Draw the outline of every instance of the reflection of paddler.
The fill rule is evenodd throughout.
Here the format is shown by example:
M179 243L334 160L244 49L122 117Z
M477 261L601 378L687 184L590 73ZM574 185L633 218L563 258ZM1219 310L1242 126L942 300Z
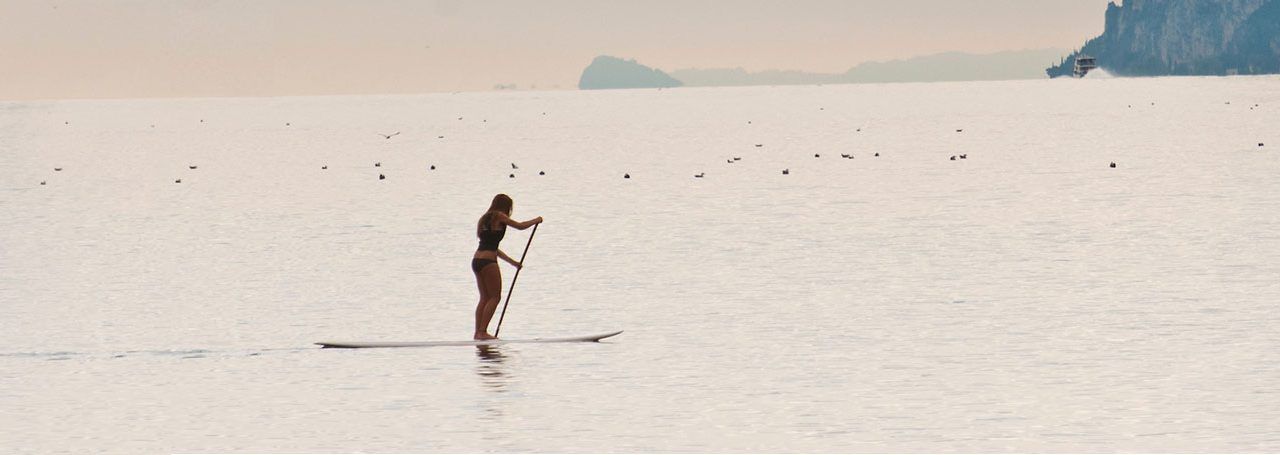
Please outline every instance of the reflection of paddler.
M475 328L473 339L478 340L496 339L486 331L501 298L501 273L496 261L499 257L518 269L522 266L521 262L515 260L499 249L499 244L505 235L508 226L523 230L543 222L542 216L523 222L518 222L510 218L513 205L512 199L504 194L498 194L493 199L490 207L480 218L477 224L477 236L480 241L478 248L473 257L471 266L477 280L480 296L475 315Z

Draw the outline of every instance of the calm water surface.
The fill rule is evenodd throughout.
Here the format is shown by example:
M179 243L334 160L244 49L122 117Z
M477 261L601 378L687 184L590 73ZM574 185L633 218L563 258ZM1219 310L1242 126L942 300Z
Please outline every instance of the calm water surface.
M356 97L83 101L0 103L0 448L12 453L224 451L286 452L365 451L1280 451L1280 127L1280 78L1093 79L1089 80ZM476 219L497 191L514 196L517 218L545 216L512 299L501 334L515 338L627 331L606 343L348 351L316 349L311 343L325 339L444 340L468 338L477 291L469 267ZM528 233L512 231L503 249L518 256Z

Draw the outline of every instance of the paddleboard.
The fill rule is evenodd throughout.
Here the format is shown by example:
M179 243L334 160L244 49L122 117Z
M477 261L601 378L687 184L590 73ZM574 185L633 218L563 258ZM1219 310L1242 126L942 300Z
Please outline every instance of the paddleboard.
M509 339L483 340L448 341L391 342L333 342L327 341L314 343L324 348L383 348L406 347L430 347L453 346L486 346L510 344L534 343L585 342L598 342L603 339L615 336L623 332L621 331L587 336L559 338Z

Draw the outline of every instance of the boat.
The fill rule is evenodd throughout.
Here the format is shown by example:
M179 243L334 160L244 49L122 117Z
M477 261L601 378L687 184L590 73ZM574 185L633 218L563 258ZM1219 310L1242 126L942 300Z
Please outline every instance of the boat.
M1083 78L1090 71L1097 68L1096 59L1087 55L1081 54L1076 57L1073 73L1073 76L1077 78Z

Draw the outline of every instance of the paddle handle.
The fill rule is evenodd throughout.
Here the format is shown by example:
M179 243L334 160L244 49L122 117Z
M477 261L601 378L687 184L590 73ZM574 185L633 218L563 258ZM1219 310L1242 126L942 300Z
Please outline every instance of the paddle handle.
M506 297L497 327L494 332L494 336L497 337L499 333L502 322L513 291L520 272L522 270L524 261L532 241L536 233L538 226L535 224L528 240L525 248L521 256L520 262L521 266L517 270L513 277L512 282Z

